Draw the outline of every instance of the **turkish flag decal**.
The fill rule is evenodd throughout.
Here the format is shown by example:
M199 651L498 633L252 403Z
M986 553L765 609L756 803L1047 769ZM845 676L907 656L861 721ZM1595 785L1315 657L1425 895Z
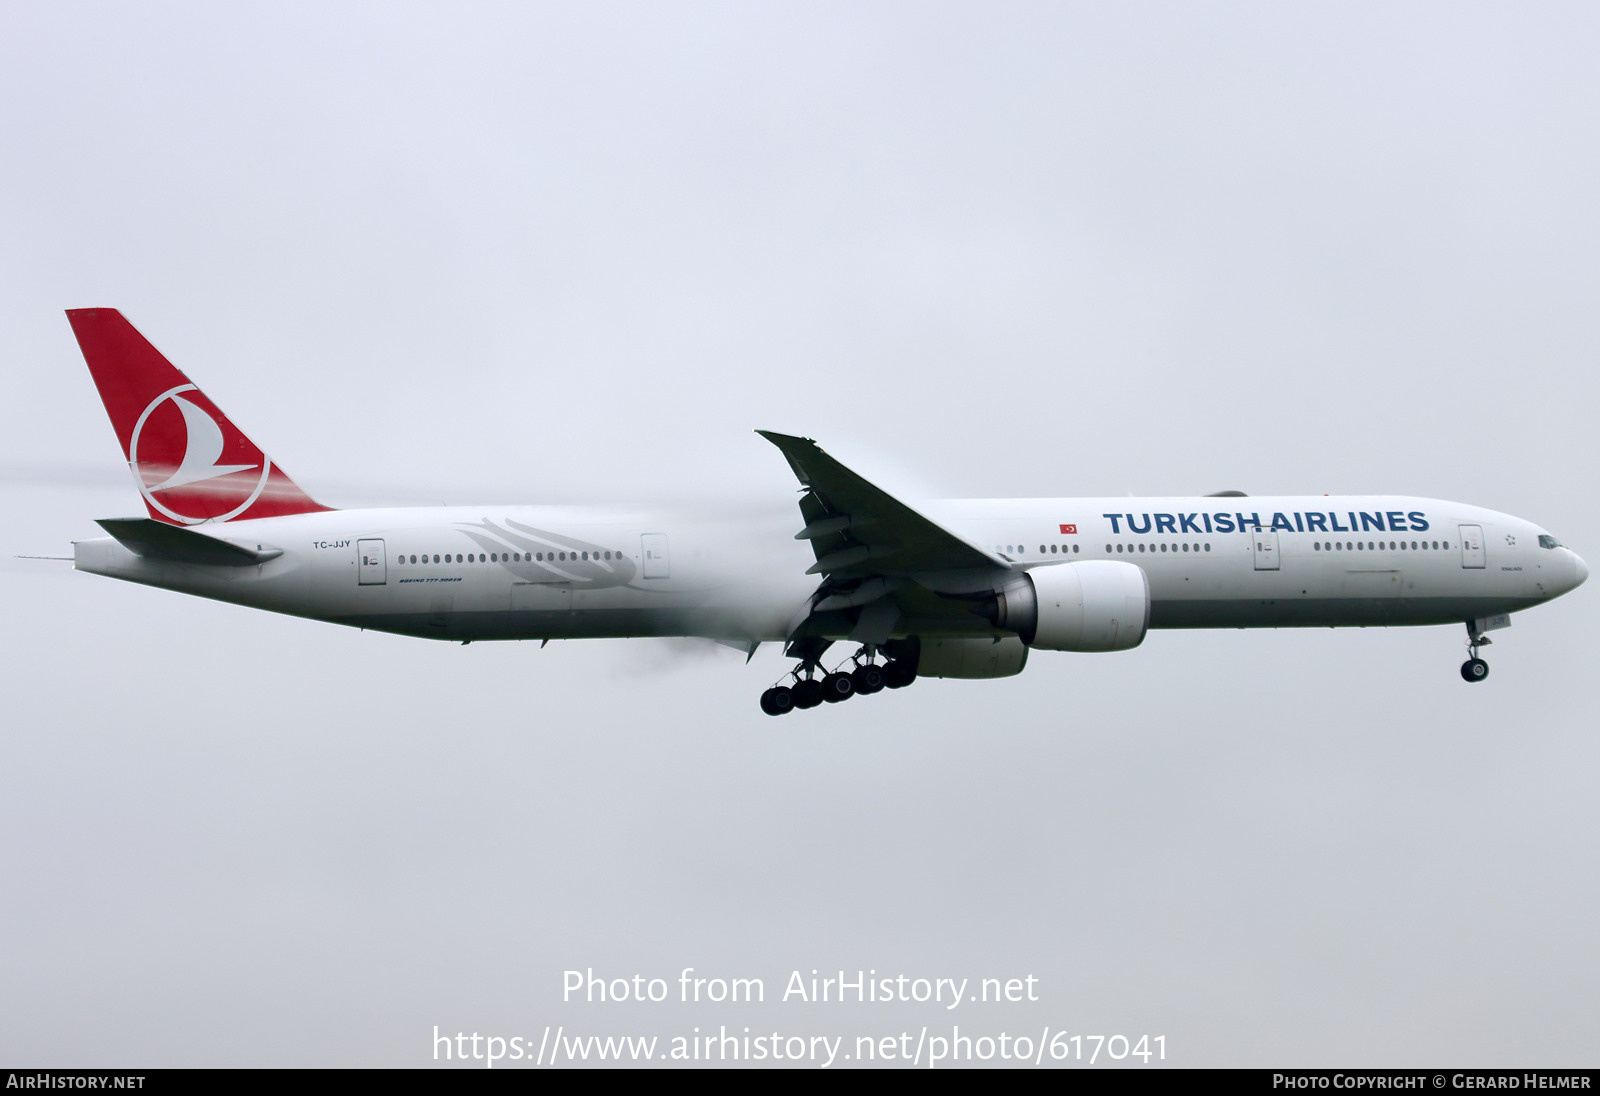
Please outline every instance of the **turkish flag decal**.
M1060 533L1064 535L1076 535L1078 531L1076 524L1061 524L1059 527Z

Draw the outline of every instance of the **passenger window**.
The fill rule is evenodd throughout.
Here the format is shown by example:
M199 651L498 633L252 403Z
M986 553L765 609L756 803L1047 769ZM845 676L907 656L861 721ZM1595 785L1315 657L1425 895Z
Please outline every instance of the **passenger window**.
M1074 554L1077 554L1079 551L1079 545L1074 544L1072 549Z

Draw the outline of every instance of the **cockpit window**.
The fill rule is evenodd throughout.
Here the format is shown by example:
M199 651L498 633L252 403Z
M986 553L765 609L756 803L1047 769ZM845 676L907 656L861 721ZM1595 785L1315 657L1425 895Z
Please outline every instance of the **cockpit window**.
M1539 535L1538 541L1541 548L1553 549L1561 546L1559 542L1554 537L1547 534Z

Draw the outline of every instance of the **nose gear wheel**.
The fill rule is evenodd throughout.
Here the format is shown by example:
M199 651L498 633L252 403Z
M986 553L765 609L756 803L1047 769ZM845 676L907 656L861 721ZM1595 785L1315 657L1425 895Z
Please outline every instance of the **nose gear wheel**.
M1461 665L1460 672L1463 680L1472 683L1483 681L1489 675L1489 667L1486 661L1479 657L1478 652L1480 646L1490 645L1492 642L1487 636L1477 632L1473 621L1467 621L1466 625L1468 636L1467 645L1469 653L1469 659Z

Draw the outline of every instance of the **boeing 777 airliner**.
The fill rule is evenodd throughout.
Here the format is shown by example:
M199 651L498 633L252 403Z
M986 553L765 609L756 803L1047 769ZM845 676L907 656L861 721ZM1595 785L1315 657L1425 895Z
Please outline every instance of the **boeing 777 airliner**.
M1466 681L1481 681L1489 671L1477 651L1510 615L1573 590L1588 578L1585 562L1538 525L1494 511L1444 500L1393 496L1079 498L929 502L913 507L871 484L807 439L760 431L783 454L802 486L798 526L769 535L679 510L536 505L336 510L315 502L114 309L67 312L149 516L100 520L109 537L75 543L76 569L268 610L412 636L458 641L600 637L703 636L753 653L762 642L781 642L795 667L760 697L771 715L910 684L918 676L981 678L1018 674L1032 651L1107 652L1136 648L1150 629L1461 624L1467 628ZM823 657L839 642L852 650L828 672Z

